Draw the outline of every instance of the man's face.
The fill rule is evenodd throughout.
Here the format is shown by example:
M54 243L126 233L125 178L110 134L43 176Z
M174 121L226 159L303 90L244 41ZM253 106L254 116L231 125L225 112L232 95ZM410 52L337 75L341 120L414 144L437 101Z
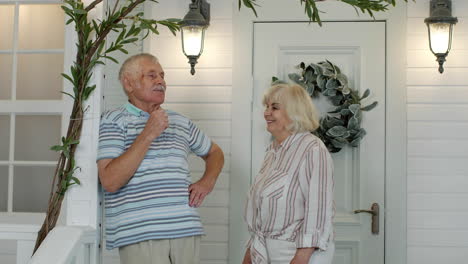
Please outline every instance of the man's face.
M151 60L146 58L139 59L140 72L131 78L127 90L129 97L134 104L138 107L143 108L141 109L147 111L150 109L143 109L149 106L154 105L160 105L165 101L165 96L166 84L164 78L164 71L159 63L155 63Z

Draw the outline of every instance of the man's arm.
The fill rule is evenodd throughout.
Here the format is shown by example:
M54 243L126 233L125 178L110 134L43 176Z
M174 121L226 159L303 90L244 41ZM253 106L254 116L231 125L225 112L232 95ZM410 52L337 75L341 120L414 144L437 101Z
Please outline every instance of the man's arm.
M195 183L190 185L189 188L190 197L189 198L189 205L195 207L199 207L202 203L204 199L213 189L217 179L223 167L224 163L224 155L221 149L218 145L213 142L211 148L206 156L202 157L205 161L205 172L203 176L200 180Z
M98 161L97 166L98 164L99 178L101 183L105 190L109 192L115 192L125 185L135 173L146 154L153 140L159 136L168 126L168 117L164 110L159 108L153 110L142 132L135 140L131 147L120 156L114 159L103 159Z

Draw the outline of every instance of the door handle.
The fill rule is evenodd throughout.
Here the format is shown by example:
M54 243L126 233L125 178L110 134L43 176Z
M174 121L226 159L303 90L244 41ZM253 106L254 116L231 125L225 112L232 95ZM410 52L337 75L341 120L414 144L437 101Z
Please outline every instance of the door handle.
M378 203L373 203L370 210L363 210L365 209L356 210L355 209L354 214L363 213L368 213L372 215L372 225L371 230L372 234L376 235L379 234L379 213L380 209Z

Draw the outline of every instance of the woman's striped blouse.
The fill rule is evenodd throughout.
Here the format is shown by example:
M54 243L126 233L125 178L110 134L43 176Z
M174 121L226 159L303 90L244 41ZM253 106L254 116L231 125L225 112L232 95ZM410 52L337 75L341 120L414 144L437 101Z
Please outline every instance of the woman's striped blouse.
M326 251L328 242L333 239L333 227L332 223L335 210L333 196L334 185L333 174L333 161L327 149L321 140L310 133L298 133L290 136L279 145L274 142L267 148L266 155L262 167L251 188L245 210L245 219L252 237L249 242L253 263L267 263L268 258L265 246L265 238L292 241L296 243L297 248L316 247Z

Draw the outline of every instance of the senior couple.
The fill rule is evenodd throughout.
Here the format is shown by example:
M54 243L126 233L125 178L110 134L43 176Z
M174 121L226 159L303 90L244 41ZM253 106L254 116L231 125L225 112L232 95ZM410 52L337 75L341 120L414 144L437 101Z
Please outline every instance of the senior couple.
M120 81L128 98L128 102L119 108L104 113L101 118L98 154L99 179L104 189L107 249L118 248L122 264L186 264L199 263L200 238L204 233L197 209L213 189L224 164L224 155L219 146L215 143L189 119L180 114L162 107L166 90L165 74L157 58L150 54L143 53L128 58L121 67L119 74ZM333 230L332 222L334 213L333 190L333 161L323 142L311 133L319 126L316 111L307 92L299 85L277 84L269 88L263 97L265 126L274 138L267 149L262 166L249 192L244 215L251 237L247 244L243 264L289 263L300 264L330 264L334 253ZM203 176L192 184L188 162L188 156L191 152L205 160L205 170Z

